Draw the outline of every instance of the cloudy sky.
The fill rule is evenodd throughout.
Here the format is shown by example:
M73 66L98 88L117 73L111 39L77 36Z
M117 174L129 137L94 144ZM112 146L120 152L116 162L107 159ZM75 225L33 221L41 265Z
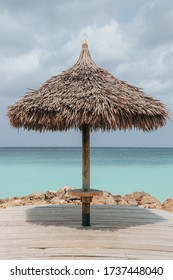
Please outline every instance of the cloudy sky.
M75 64L79 56L83 38L87 39L92 58L98 66L103 67L120 79L142 88L145 93L161 100L169 110L171 119L173 112L173 0L130 0L126 1L118 0L34 0L27 1L21 0L0 0L0 146L81 146L81 134L72 130L68 132L40 133L17 130L10 127L6 114L8 105L12 104L25 94L28 88L36 88L52 76L60 73L67 68ZM170 120L166 126L155 132L147 133L136 131L105 133L91 133L91 146L132 146L173 147L173 125Z

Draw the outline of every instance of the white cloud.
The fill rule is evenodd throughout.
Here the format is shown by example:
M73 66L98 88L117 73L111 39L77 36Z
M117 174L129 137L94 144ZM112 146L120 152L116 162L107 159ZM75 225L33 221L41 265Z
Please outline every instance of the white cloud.
M18 91L14 89L14 84L20 88L31 87L39 84L50 77L73 65L78 58L81 48L82 38L87 38L92 58L98 65L108 70L121 79L133 84L141 86L148 93L154 94L155 97L163 97L161 100L172 101L171 93L173 90L172 73L173 63L173 44L172 39L173 23L173 2L169 0L164 1L158 0L147 1L135 0L130 3L125 3L119 0L100 1L96 0L82 2L78 0L73 1L56 1L51 1L51 6L49 1L30 1L26 3L23 1L12 1L4 0L0 4L2 10L0 20L0 31L3 39L0 44L1 54L0 60L1 87L15 96ZM167 91L167 97L160 95L163 90Z
M39 66L39 54L36 52L30 52L32 53L22 55L17 57L3 58L0 59L0 74L2 81L1 86L1 90L3 90L3 94L6 96L14 96L19 94L20 90L22 87L27 88L26 83L27 79L31 79L31 76L34 80L34 75L38 72Z
M127 45L123 31L120 26L117 22L116 20L109 20L111 21L101 27L90 26L83 30L83 34L87 34L86 35L89 40L89 44L91 41L91 48L95 54L96 56L102 64L107 63L105 64L112 63L112 60L113 61L117 63L120 63L120 61L124 61L128 53L129 41Z
M5 69L5 73L3 73L7 76L12 77L17 74L21 75L26 73L27 71L27 74L35 69L39 67L39 54L36 52L30 52L32 53L22 55L18 57L15 57L7 59L8 58L2 59L0 67L0 71L4 71L2 70Z

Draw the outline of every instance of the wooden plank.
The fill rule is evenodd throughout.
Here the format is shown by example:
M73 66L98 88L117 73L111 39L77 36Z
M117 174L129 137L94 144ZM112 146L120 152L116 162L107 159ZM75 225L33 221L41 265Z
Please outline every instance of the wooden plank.
M81 189L75 189L73 190L69 190L68 193L69 195L77 197L90 197L97 196L101 196L103 195L103 191L96 189L89 189L88 191L84 191Z

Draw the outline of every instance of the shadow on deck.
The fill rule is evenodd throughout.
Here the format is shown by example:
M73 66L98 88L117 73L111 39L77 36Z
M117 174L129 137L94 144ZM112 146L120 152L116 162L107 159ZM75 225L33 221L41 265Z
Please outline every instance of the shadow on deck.
M153 224L164 221L166 220L161 216L148 209L146 209L134 206L114 205L91 205L91 227L81 227L81 205L48 205L42 206L32 207L26 210L27 218L27 222L44 226L50 226L63 227L92 230L115 231L119 229L124 229L129 227L133 227L142 225Z

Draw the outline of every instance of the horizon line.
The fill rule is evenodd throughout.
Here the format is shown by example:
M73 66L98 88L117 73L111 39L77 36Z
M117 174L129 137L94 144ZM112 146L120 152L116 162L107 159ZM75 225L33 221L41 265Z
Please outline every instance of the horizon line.
M173 148L173 146L167 146L169 147L165 146L90 146L90 148ZM0 146L0 148L82 148L82 146Z

